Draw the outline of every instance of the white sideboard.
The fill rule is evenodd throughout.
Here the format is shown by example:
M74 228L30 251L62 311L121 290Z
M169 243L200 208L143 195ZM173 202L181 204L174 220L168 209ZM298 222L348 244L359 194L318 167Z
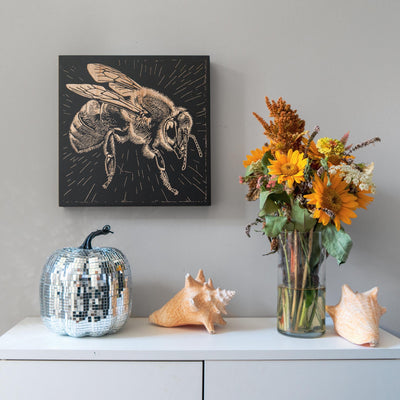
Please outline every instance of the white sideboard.
M337 336L329 322L326 335L316 339L296 339L279 334L275 329L275 318L228 318L226 327L218 327L215 335L211 335L202 327L163 328L152 325L145 318L132 318L119 333L98 338L75 338L56 335L43 326L39 318L26 318L0 338L0 400L49 399L103 399L116 398L148 400L224 400L307 399L320 398L325 400L350 399L396 399L400 399L400 339L382 330L379 347L373 348L356 346Z

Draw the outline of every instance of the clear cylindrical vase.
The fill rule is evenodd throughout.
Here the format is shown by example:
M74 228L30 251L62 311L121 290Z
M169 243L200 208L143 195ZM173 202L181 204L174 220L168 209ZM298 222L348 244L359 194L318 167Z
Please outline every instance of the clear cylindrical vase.
M312 231L303 233L295 230L282 232L278 235L280 259L278 273L277 327L279 332L290 336L310 338L319 337L325 333L325 287L326 251L322 245L321 233Z

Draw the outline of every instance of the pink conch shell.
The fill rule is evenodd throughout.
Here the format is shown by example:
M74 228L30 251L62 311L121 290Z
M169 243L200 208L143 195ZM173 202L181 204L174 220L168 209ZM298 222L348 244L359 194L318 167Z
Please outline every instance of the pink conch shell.
M378 288L375 287L366 292L362 293L353 292L351 288L347 285L342 285L342 296L340 302L335 306L326 306L326 310L333 319L335 329L338 334L352 343L359 345L376 346L379 341L379 321L381 316L386 312L386 308L380 306L377 301Z
M188 273L185 278L185 287L180 291L160 309L152 313L149 317L150 322L165 327L173 327L185 325L204 325L209 333L215 333L214 324L226 325L226 320L225 322L220 313L227 314L225 307L234 295L236 291L215 289L211 280L206 281L202 270L200 269L195 280Z

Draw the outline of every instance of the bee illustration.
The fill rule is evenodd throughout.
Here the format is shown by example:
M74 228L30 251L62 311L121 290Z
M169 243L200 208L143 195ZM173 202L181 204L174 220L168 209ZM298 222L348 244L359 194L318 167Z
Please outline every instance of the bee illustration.
M168 97L155 90L141 86L129 77L114 68L100 64L87 64L87 70L96 83L108 84L108 88L93 84L66 84L69 90L91 100L84 104L74 117L69 130L69 138L73 149L80 154L102 148L105 158L105 171L107 178L102 187L107 190L115 174L117 164L116 155L116 142L121 143L131 142L142 146L142 155L149 159L154 159L164 186L176 196L179 192L170 183L164 159L161 150L173 151L179 160L183 159L182 166L182 172L187 166L188 143L191 138L196 146L199 157L204 156L196 138L191 132L193 121L189 112L184 107L176 107Z

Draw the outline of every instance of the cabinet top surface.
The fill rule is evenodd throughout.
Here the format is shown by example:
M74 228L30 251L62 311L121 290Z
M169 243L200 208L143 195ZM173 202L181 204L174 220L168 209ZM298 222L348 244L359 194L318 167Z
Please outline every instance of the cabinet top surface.
M303 339L284 336L276 331L276 318L227 318L227 326L216 328L216 334L210 336L203 326L193 326L174 328L165 328L151 325L146 318L130 318L125 326L116 334L95 338L90 337L78 338L57 335L46 328L39 318L27 318L0 337L0 359L49 360L269 360L310 359L400 359L400 339L380 329L380 344L375 348L357 346L336 335L330 320L327 324L327 331L322 337L313 339Z

